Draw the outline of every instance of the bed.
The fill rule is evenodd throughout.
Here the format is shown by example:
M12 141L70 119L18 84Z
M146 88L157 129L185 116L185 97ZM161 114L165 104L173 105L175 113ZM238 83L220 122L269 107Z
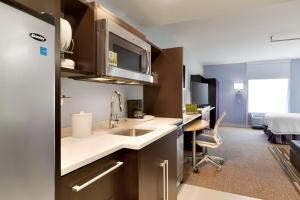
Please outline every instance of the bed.
M300 140L300 114L296 113L287 113L283 114L275 113L267 113L264 118L265 132L268 136L269 141L270 141L277 144L290 144L291 139L292 140Z

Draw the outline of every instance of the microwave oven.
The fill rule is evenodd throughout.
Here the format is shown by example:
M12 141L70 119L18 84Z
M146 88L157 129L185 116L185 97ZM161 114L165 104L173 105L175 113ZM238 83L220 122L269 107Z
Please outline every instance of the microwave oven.
M111 80L109 79L120 80L135 81L142 82L153 83L153 77L151 74L151 45L146 42L125 29L116 23L111 20L107 19L104 19L96 21L97 27L97 32L96 36L97 40L97 46L96 54L97 62L96 61L97 69L97 77L92 77L89 79L93 81L102 80Z

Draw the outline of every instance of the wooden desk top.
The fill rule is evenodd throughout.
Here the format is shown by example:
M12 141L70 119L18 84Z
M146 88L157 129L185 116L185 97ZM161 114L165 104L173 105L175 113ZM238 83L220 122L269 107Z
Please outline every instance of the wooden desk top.
M186 132L192 131L203 130L208 127L209 127L209 122L205 120L197 120L193 121L189 126L188 124L185 128L184 126L184 131L188 131Z
M200 112L203 110L208 109L210 110L208 111L211 111L215 109L215 107L212 107L208 106L203 108L198 108L197 111Z
M186 125L191 122L195 120L200 117L201 117L201 114L200 113L191 115L188 115L184 113L183 116L183 125Z

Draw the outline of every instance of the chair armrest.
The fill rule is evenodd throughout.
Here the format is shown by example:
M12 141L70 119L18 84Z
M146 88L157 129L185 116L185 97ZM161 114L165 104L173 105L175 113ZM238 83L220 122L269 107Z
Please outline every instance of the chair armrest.
M202 136L213 138L214 138L214 136L206 134L202 134Z

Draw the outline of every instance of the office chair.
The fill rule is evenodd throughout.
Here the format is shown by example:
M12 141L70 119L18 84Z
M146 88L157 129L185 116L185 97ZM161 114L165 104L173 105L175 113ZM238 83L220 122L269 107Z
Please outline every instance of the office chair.
M220 124L224 118L227 112L223 112L221 116L217 121L213 129L208 130L208 134L206 133L198 135L196 139L196 145L197 145L203 148L203 156L200 160L194 167L194 172L199 172L199 165L205 162L213 164L219 170L221 170L224 163L224 159L219 157L213 156L208 154L208 148L216 149L217 148L222 144L222 141L218 133L218 129Z

